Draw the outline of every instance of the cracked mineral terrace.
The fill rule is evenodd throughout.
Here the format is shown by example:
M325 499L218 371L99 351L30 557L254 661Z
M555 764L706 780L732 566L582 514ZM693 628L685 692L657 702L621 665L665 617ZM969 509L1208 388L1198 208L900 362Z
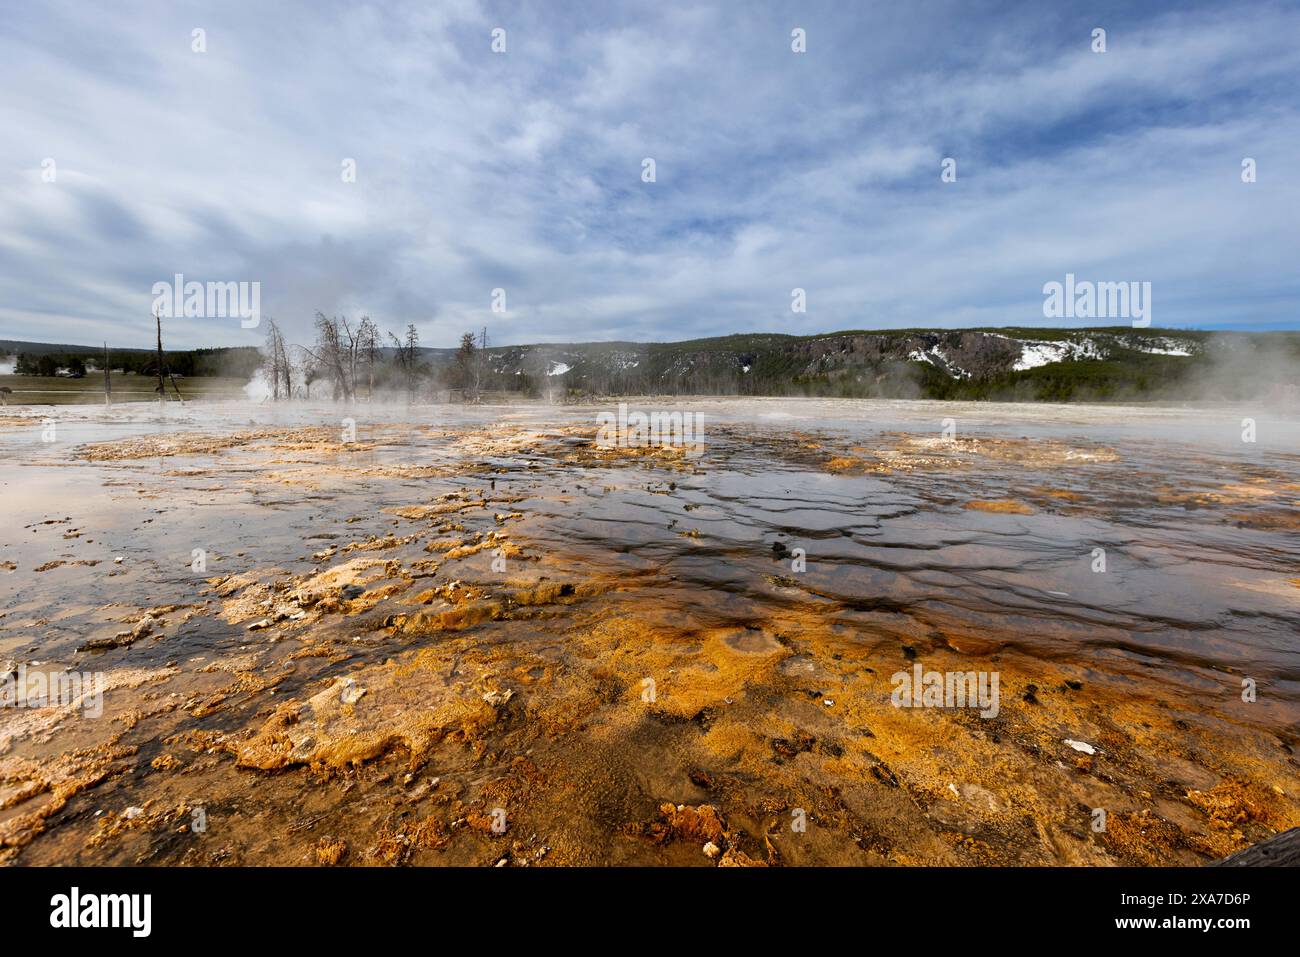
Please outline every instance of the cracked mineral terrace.
M209 864L418 865L1183 864L1208 862L1300 823L1296 746L1300 706L1300 421L1258 415L1257 443L1241 442L1240 410L797 400L645 400L641 407L694 412L708 422L704 454L598 443L598 408L187 405L181 410L60 408L55 442L42 441L44 409L0 421L4 523L0 562L0 659L11 694L0 714L0 862L30 864ZM894 676L996 674L997 708L964 707L942 694L897 707ZM31 694L33 674L98 675L99 709L79 697ZM343 441L342 417L356 420L356 441Z

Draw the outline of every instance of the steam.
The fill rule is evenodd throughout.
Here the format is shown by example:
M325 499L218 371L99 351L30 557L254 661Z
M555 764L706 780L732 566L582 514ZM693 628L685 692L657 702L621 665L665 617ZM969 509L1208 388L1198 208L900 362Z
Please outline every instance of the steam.
M1189 369L1178 390L1180 398L1214 402L1251 400L1261 401L1273 409L1300 409L1300 341L1293 334L1257 334L1250 336L1223 333L1207 339L1204 355Z
M255 371L247 384L243 387L243 391L249 400L257 402L264 402L271 398L272 391L264 370L259 368Z
M5 356L0 358L0 375L11 375L15 374L17 358L16 356Z

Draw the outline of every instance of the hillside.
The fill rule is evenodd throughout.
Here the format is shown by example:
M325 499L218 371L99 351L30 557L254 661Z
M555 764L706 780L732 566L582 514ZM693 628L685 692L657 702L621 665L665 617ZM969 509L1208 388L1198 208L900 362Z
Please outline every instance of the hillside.
M480 390L556 398L629 394L780 395L1044 401L1130 401L1148 399L1242 399L1257 396L1294 396L1300 389L1300 333L1222 333L1117 327L1058 329L1008 327L953 330L912 329L877 331L855 330L808 336L759 333L664 343L600 342L489 347L479 381ZM179 374L250 376L260 360L254 348L169 351L167 365ZM417 350L425 391L464 386L455 348L425 348ZM95 347L0 341L0 354L97 358ZM148 374L154 357L148 350L113 350L113 366ZM376 381L381 389L396 387L394 350L383 349Z
M698 394L864 396L1047 401L1179 398L1240 398L1300 387L1300 333L1218 333L1110 327L1066 330L1034 328L934 330L849 331L810 336L751 334L669 343L572 343L490 348L483 389L616 394ZM451 370L456 350L424 350L435 366Z

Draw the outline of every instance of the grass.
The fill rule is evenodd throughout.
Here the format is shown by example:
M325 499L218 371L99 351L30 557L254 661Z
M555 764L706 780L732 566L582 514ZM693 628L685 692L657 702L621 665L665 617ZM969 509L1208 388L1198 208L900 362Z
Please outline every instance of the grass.
M103 373L89 373L82 379L52 376L0 375L0 385L12 389L14 393L5 397L9 406L62 404L102 404L104 395ZM225 377L193 377L175 379L182 397L186 399L213 398L243 398L244 379ZM111 377L113 404L156 400L156 377L115 373ZM168 379L165 383L168 401L175 401L175 393Z

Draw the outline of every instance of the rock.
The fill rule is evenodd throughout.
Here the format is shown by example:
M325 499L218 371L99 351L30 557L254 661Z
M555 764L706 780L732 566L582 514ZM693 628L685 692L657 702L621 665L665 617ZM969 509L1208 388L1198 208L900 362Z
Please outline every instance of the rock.
M314 849L315 861L322 866L335 866L346 856L348 848L346 843L342 841L334 841L327 838L321 838L317 843Z
M718 867L766 867L767 865L762 862L754 860L738 850L730 848L718 863Z
M711 840L703 845L703 853L710 859L715 859L721 852L720 848L715 844Z
M987 789L972 783L963 783L958 790L959 796L968 801L979 810L988 815L996 815L1005 810L1005 804L997 795Z
M270 618L263 618L247 626L247 631L256 631L271 627L273 623Z
M1093 746L1084 742L1078 741L1071 739L1064 739L1064 743L1075 750L1088 755L1094 755L1097 751Z
M715 786L715 781L708 771L701 769L691 769L688 773L688 777L691 782L697 786L707 790L711 789Z
M659 844L665 844L674 840L683 839L702 844L707 843L718 845L726 840L726 829L715 807L711 805L701 805L693 807L664 802L659 808L660 820L642 829L644 835Z
M793 655L781 661L778 667L782 674L792 677L809 677L818 675L820 670L814 660L806 656L800 655Z
M407 800L411 802L417 802L423 799L437 788L440 778L431 778L423 781L415 785L408 794Z
M340 696L341 702L346 705L350 705L360 700L366 693L366 689L358 685L354 678L348 678L344 683Z
M144 814L143 808L136 806L129 806L122 815L129 820L133 820Z
M510 701L514 694L513 690L507 689L504 691L492 691L488 692L483 695L483 701L494 707L500 707L506 704Z
M797 730L790 739L782 738L774 738L771 742L772 748L780 758L791 759L804 752L811 751L817 741L816 737L802 730Z
M94 638L84 643L77 648L77 652L96 651L102 651L131 645L136 639L131 631L122 631L111 637Z
M286 619L298 620L305 616L305 612L295 606L285 605L277 605L270 616L273 623L277 623Z

